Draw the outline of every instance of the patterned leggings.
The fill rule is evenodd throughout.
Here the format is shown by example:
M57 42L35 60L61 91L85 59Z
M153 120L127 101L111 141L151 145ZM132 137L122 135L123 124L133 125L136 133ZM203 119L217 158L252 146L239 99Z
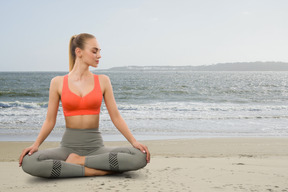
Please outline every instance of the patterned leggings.
M122 172L134 170L137 170L146 166L146 155L136 148L130 147L120 147L112 148L104 147L101 133L96 129L73 129L67 128L63 136L60 147L51 149L42 150L35 153L30 156L26 155L23 160L22 167L25 172L34 176L45 177L79 177L84 176L84 166L90 168L101 170L118 172ZM83 166L64 162L71 153L75 153L81 156L85 156L85 165Z

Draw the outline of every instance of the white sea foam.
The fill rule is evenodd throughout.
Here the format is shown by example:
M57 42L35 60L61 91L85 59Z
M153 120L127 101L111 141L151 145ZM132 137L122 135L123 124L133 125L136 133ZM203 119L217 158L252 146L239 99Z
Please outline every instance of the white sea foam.
M121 72L106 74L110 76L119 110L121 114L134 134L147 137L151 136L184 137L243 136L288 136L288 114L288 103L287 99L288 93L288 73L257 72L249 73L221 72L215 73L205 72L135 72ZM35 138L41 127L46 117L48 102L48 89L51 78L58 74L44 73L40 74L34 73L9 75L4 78L7 82L0 85L0 138L16 137ZM112 123L103 101L100 122L100 128L104 135L115 135L120 134ZM62 108L60 103L56 126L52 134L53 138L59 138L64 129L65 123ZM42 80L35 81L36 76Z

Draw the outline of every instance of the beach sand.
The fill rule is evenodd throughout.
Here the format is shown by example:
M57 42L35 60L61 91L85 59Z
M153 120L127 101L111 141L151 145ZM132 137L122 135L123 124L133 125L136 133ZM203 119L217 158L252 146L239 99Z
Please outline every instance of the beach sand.
M157 141L143 141L149 148L152 154L151 163L141 170L128 172L123 174L109 176L82 178L54 179L46 179L34 177L25 173L18 166L18 158L22 150L33 143L29 142L0 142L0 191L6 192L13 191L25 192L66 191L72 192L81 191L146 191L148 192L161 191L165 192L170 191L195 191L199 192L206 191L219 191L223 192L240 191L257 191L261 192L270 191L288 192L288 138L215 138L205 139L200 139L161 140ZM40 149L55 147L60 143L54 142L44 142ZM105 142L105 145L110 146L128 145L128 142Z

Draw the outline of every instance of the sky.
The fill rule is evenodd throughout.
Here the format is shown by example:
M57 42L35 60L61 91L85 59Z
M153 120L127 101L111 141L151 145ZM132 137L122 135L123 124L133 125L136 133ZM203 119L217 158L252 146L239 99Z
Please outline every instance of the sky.
M68 71L68 47L70 36L84 32L93 34L100 44L102 57L99 64L99 69L123 66L192 66L231 62L276 61L288 62L288 0L282 0L105 0L41 0L0 0L0 71Z

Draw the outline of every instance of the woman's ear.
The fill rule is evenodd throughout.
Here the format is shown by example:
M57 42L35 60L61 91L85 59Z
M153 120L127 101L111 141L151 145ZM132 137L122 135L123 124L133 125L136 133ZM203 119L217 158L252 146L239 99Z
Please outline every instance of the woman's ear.
M77 57L81 58L82 56L82 50L78 47L75 49L75 53L76 57Z

